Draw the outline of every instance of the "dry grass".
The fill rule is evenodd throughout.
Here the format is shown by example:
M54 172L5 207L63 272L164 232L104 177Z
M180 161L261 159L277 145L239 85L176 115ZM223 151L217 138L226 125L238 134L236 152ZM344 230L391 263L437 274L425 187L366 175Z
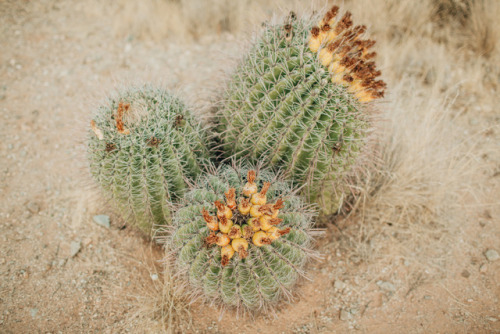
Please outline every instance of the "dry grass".
M500 48L500 3L495 0L425 0L421 1L377 0L351 0L344 4L353 11L356 22L366 24L378 42L379 61L389 86L386 102L379 104L384 120L380 123L379 152L380 161L376 168L369 170L356 186L359 195L354 216L356 222L345 235L343 245L366 260L373 261L378 257L388 255L383 251L387 244L392 244L396 256L409 257L427 268L434 268L440 274L459 222L466 216L464 201L473 206L480 202L481 194L475 185L482 174L482 168L479 157L489 148L478 146L477 134L473 134L464 129L462 116L470 112L480 100L484 113L493 110L500 71L498 67ZM115 32L119 35L131 35L145 39L160 39L168 37L184 40L195 40L205 35L229 33L239 36L270 16L274 10L285 12L291 9L310 7L311 1L278 2L217 0L213 1L191 0L170 1L151 0L147 1L119 1L115 23ZM156 284L140 304L144 306L138 312L142 314L157 315L171 328L184 306L176 294L168 271L163 284ZM423 279L416 274L412 276L419 282Z
M186 298L181 285L176 284L172 271L168 265L161 265L157 259L162 255L157 246L152 246L149 252L132 259L141 270L140 271L144 277L134 278L146 283L141 288L130 295L128 297L134 311L128 315L126 320L121 326L120 331L124 331L141 332L147 329L147 332L154 333L164 333L168 334L182 332L187 332L192 328L191 320L191 316ZM130 255L124 255L130 260Z

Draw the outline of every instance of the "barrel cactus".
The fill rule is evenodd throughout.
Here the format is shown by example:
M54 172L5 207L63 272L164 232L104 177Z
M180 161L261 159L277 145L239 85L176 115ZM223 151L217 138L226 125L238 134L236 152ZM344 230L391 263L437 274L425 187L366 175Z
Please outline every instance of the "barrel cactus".
M328 203L340 180L355 162L372 127L371 106L373 100L383 97L385 82L376 79L380 74L372 59L377 54L369 51L375 41L362 39L366 26L353 26L349 11L340 16L338 7L334 6L322 17L299 19L293 12L281 24L268 24L230 78L217 112L217 139L220 150L225 158L244 158L253 163L259 161L283 172L286 177L300 185L305 184L305 190L310 199L320 201L323 210L329 206L337 207L337 203Z
M174 256L178 269L187 279L194 292L203 295L207 301L247 310L267 309L283 297L291 297L298 278L304 275L304 266L308 257L312 256L310 228L314 214L302 200L292 192L292 188L287 182L281 181L271 172L263 170L257 172L246 167L240 168L226 166L200 179L196 186L186 194L185 201L180 205L173 218L172 234L168 237L167 247Z
M205 162L210 156L205 144L204 132L181 100L163 89L150 86L132 88L118 92L98 108L92 119L87 141L87 148L90 171L95 180L103 189L106 194L118 208L125 218L130 219L145 233L150 233L153 224L168 224L170 219L170 202L178 200L186 193L190 180L196 179L203 171Z

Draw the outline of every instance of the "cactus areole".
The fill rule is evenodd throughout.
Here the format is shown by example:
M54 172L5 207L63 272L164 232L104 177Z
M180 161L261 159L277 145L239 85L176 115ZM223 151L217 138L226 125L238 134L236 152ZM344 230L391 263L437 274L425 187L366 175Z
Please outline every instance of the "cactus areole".
M228 306L242 307L253 310L269 306L284 296L290 297L296 281L303 273L303 268L307 258L311 254L309 229L312 223L313 212L309 211L301 199L292 193L288 183L277 180L273 173L262 171L257 174L254 169L225 167L216 173L203 178L193 190L186 195L186 203L181 206L174 216L174 231L169 240L169 248L173 250L178 267L187 275L191 286L210 301L218 301Z
M384 96L385 83L377 78L380 74L372 59L377 55L369 50L376 42L363 38L366 26L354 26L349 12L339 14L339 8L334 5L322 18L300 19L292 13L280 24L268 24L235 70L229 81L218 111L218 138L222 155L228 158L243 158L253 163L260 163L284 172L285 177L305 187L312 200L323 192L340 178L353 166L371 129L371 102Z

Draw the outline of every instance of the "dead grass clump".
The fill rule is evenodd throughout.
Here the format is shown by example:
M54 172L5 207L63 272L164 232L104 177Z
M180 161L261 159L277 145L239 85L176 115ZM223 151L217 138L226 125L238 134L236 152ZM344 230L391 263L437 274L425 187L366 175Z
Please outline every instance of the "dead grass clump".
M129 296L132 306L133 312L127 315L126 320L122 327L124 331L129 330L136 332L163 333L171 333L188 332L192 326L190 313L183 287L176 283L173 272L167 264L161 266L155 260L164 253L158 250L158 246L151 245L151 254L144 254L135 260L143 276L133 278L143 282L139 289Z
M346 231L348 249L367 260L374 260L383 254L387 256L391 254L425 263L427 272L432 266L440 273L444 268L444 258L453 242L454 233L466 215L463 205L463 200L466 196L475 197L474 180L480 173L480 166L477 162L473 138L464 138L462 129L456 124L452 101L429 97L433 95L414 84L408 78L390 89L389 103L383 107L387 112L387 120L382 125L379 151L381 160L376 168L368 171L363 179L359 180L356 190L359 195L354 207L355 217L358 221L351 231ZM391 248L390 252L381 250L387 246Z

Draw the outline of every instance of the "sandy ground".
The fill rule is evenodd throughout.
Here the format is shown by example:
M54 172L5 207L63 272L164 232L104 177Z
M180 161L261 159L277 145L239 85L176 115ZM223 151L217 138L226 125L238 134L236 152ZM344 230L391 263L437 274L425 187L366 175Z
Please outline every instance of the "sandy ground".
M0 333L160 332L160 317L152 311L140 311L156 291L155 270L159 270L160 249L152 245L112 213L86 179L84 150L81 144L93 108L102 96L118 85L144 81L158 82L196 103L208 96L216 78L227 66L222 60L238 51L233 35L207 36L193 43L144 41L133 37L116 38L112 31L111 21L102 13L97 14L69 1L34 1L0 2ZM274 317L238 318L230 310L219 319L219 312L207 305L191 305L191 327L183 327L186 332L213 333L334 333L485 333L500 332L500 261L489 262L483 253L490 248L500 252L500 210L497 205L466 207L467 216L459 217L461 225L428 241L431 246L447 238L449 247L436 253L436 259L412 257L391 251L391 240L400 236L382 232L371 240L381 252L376 261L367 261L354 251L346 235L356 227L356 221L339 219L336 225L329 225L325 237L318 240L318 249L325 255L323 260L310 264L312 281L303 281L294 304L283 304ZM485 175L481 187L490 199L500 194L499 158L492 158L487 161L496 172ZM472 132L499 120L498 116L477 114L469 125ZM102 227L91 221L95 214L111 214L111 228ZM480 140L499 142L500 132L497 128Z

